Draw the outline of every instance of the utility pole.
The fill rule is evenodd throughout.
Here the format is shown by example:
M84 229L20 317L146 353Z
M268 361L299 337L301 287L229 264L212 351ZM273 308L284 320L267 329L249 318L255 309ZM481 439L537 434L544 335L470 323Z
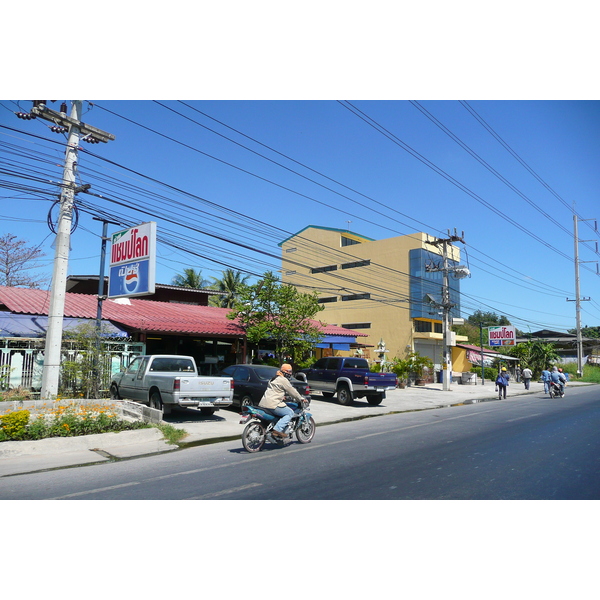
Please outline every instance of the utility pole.
M51 130L61 133L68 130L69 134L66 148L60 199L60 205L55 244L55 252L45 349L41 391L40 398L49 400L58 394L66 286L73 208L76 193L90 186L76 187L77 164L80 138L91 143L114 141L115 136L81 122L82 101L76 99L73 103L70 116L66 115L67 105L63 102L60 113L49 109L43 101L35 101L30 115L55 123Z
M454 304L450 302L449 277L449 272L453 272L458 279L469 275L468 269L463 266L449 267L448 262L448 246L455 242L460 242L464 244L464 231L461 236L457 236L456 229L454 235L449 234L448 238L432 240L425 243L442 248L442 258L443 262L441 267L430 267L426 269L431 272L438 271L442 271L443 275L442 296L442 301L439 306L442 308L443 320L443 360L444 364L443 377L443 391L449 391L452 377L452 345L450 326L450 311Z
M107 242L110 238L107 237L108 224L120 225L121 224L98 217L93 217L93 220L101 221L103 224L101 243L100 265L99 274L96 322L96 351L94 359L94 365L95 384L99 392L99 383L101 352L101 334L103 301L106 297L104 293L104 279L106 256L106 246Z
M575 290L576 296L575 300L569 300L567 297L567 301L574 301L576 308L577 359L577 373L580 378L583 372L582 358L583 354L581 324L581 301L590 301L590 298L580 298L580 285L579 266L580 262L598 262L596 261L580 261L578 246L579 242L586 242L595 241L596 245L596 253L598 253L598 242L595 240L579 240L578 235L578 217L574 213L574 252L575 274ZM595 228L597 232L597 223Z

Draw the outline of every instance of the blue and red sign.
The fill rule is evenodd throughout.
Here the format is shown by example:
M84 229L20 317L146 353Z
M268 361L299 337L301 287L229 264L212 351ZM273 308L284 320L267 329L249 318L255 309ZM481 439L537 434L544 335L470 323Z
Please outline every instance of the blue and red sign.
M156 222L148 222L112 235L111 259L110 264L108 298L112 298L147 295L155 293L155 259L156 237Z
M514 346L516 343L516 334L515 327L511 326L501 326L496 327L488 327L488 346Z

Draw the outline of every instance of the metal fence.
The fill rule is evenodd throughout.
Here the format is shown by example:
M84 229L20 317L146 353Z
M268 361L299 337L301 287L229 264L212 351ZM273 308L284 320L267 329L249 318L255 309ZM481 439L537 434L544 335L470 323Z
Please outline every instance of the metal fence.
M45 340L41 338L0 338L0 389L5 390L19 388L38 392L42 384L42 373L43 369ZM135 342L130 339L119 338L118 340L102 340L101 364L98 370L101 380L98 387L102 390L108 390L112 375L128 365L132 357L145 354L145 344L141 342ZM77 361L83 356L85 349L76 347L78 343L70 340L63 342L61 357L61 363L65 361ZM61 370L59 381L59 387L73 388L75 383L67 380L68 376Z

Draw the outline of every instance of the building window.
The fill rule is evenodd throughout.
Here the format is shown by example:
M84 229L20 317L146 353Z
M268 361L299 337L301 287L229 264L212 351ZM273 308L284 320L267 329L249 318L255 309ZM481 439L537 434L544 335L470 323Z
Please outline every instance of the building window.
M341 246L343 247L353 245L360 244L360 242L354 239L346 237L342 235L341 238Z
M437 333L443 333L442 323L434 323L434 332Z
M291 248L287 248L286 251L285 249L286 253L296 252L297 250L297 248L295 247Z
M343 269L347 269L359 267L368 266L370 265L370 260L361 260L363 261L359 261L347 263L342 264L341 267Z
M355 300L370 299L370 293L361 293L363 294L358 294L348 295L342 296L342 301L350 301Z
M333 271L337 270L337 265L331 265L327 266L314 268L311 268L311 273L319 273L324 272Z
M359 329L370 329L371 327L371 323L342 323L341 327L354 330Z
M294 270L289 270L291 271L286 271L286 275L292 275L296 274L296 271Z
M432 323L429 321L414 320L414 330L415 332L424 333L430 333L432 330Z
M409 251L410 277L410 318L415 319L421 318L434 320L433 315L439 311L438 307L433 307L427 299L428 296L441 299L443 288L443 273L439 271L427 271L427 264L432 262L437 263L441 260L440 255L423 249L413 249ZM460 307L460 280L450 277L448 281L450 302L453 306L450 310L450 317L459 317L461 312ZM451 268L457 266L457 262L449 260L447 265Z
M323 298L319 298L318 301L320 303L326 303L337 302L337 297L325 297Z

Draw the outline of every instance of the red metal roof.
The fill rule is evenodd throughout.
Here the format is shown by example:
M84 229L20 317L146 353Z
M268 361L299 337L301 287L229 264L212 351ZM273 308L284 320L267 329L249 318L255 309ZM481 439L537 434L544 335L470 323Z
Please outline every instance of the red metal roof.
M120 324L126 328L143 332L200 335L245 336L244 330L234 320L226 319L230 309L198 305L151 301L137 298L105 300L102 306L102 318ZM0 305L4 305L11 312L22 314L48 315L50 300L50 291L42 290L0 286ZM97 312L97 297L93 295L65 293L64 317L70 317L95 319ZM365 334L332 325L326 325L323 329L324 335L335 335L352 337L365 336Z

